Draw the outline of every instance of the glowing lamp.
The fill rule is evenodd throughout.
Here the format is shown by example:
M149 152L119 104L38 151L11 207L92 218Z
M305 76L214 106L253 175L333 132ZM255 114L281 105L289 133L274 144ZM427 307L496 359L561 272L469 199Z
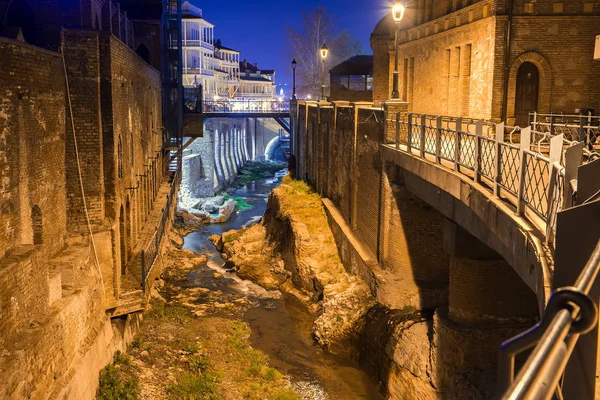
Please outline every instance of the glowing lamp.
M400 22L403 18L405 11L405 6L400 3L397 3L392 6L392 16L394 20L396 23Z
M324 44L320 49L320 55L323 60L327 58L329 50L327 46Z

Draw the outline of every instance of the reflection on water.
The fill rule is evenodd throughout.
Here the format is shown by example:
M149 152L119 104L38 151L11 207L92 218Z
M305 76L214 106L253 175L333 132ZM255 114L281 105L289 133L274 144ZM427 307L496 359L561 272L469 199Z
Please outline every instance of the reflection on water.
M267 198L274 185L273 181L262 180L248 184L232 193L231 197L240 197L254 207L250 210L238 212L225 224L204 226L200 231L189 234L184 240L184 248L208 256L207 266L211 269L201 268L191 273L190 277L195 284L213 290L220 290L224 293L239 293L257 302L258 306L249 309L243 318L252 328L251 342L254 347L263 351L270 357L270 365L291 376L294 383L305 400L336 400L369 399L377 400L383 399L366 375L355 363L327 353L314 344L312 337L312 327L314 318L299 300L289 295L283 295L278 291L268 291L252 282L240 278L234 273L227 273L224 267L224 260L208 239L210 235L240 228L248 221L257 216L262 216L266 210ZM224 275L226 279L215 279L211 271L217 271Z

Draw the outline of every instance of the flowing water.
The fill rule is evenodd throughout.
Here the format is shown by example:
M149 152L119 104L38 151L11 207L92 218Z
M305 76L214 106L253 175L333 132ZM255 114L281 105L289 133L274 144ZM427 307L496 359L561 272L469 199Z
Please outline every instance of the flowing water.
M243 319L249 324L252 330L251 340L253 347L259 349L268 355L272 366L291 376L292 381L305 400L338 400L369 399L378 400L383 398L366 375L355 363L327 353L315 345L311 335L314 317L309 313L301 302L295 298L277 291L268 291L252 282L240 278L234 273L227 273L223 267L224 259L207 238L216 233L220 234L232 229L239 229L248 221L262 216L266 209L268 194L278 182L268 179L249 183L233 192L230 196L243 198L248 204L252 205L252 209L236 213L227 223L204 226L200 231L189 234L185 239L184 248L207 256L207 267L200 268L191 274L192 281L199 286L228 293L236 292L248 297L258 306L250 308L245 314ZM225 279L214 279L213 274L214 270L224 275Z

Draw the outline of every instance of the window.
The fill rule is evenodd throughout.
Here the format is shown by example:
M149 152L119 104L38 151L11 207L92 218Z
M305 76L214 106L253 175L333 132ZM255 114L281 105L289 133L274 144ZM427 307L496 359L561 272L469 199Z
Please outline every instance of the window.
M584 3L584 12L587 13L592 13L594 10L594 3Z
M563 3L554 3L553 6L553 12L556 13L562 13L564 10Z
M366 90L366 76L364 75L351 75L349 78L349 90L362 91Z
M524 13L533 13L534 11L534 4L533 2L529 2L524 4Z
M43 244L43 232L42 213L40 207L36 205L32 208L31 215L32 224L33 232L33 241L34 245L38 245Z

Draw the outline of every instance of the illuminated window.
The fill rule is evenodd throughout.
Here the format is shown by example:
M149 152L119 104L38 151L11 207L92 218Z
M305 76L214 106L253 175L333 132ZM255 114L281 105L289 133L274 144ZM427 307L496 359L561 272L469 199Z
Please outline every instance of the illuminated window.
M533 2L529 2L524 4L524 13L533 13L534 11L534 4Z
M553 12L556 13L562 13L564 10L563 3L554 3L553 6Z
M489 15L489 5L484 5L483 10L483 18L487 18Z

